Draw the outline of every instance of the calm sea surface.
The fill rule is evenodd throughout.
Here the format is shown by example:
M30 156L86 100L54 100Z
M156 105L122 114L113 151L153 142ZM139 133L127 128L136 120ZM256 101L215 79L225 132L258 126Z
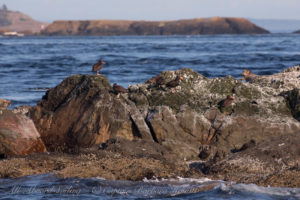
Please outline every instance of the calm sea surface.
M188 36L106 37L32 37L14 38L0 37L0 98L12 100L12 107L23 105L35 105L45 93L46 88L54 87L67 77L74 74L92 74L91 69L93 64L101 57L107 63L101 71L112 83L116 82L126 87L131 84L141 83L164 70L176 70L182 68L190 68L208 77L213 77L230 75L239 79L243 69L248 68L259 74L272 74L280 71L287 67L300 64L300 35L286 34L273 34L271 35L233 35L211 36ZM157 181L132 182L110 181L99 179L62 179L56 178L50 175L24 177L17 179L0 179L0 199L137 199L149 198L160 199L164 198L177 199L225 199L236 200L261 199L265 200L274 199L300 199L300 189L284 188L267 188L249 185L219 182L212 182L217 185L207 191L199 192L199 188L211 185L212 181L200 179L184 179Z

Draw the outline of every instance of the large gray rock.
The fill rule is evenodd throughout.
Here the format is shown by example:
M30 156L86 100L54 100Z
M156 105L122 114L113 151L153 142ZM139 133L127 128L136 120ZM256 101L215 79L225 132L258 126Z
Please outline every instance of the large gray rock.
M67 149L75 146L86 147L105 142L109 139L145 140L157 143L165 147L166 153L176 155L178 160L211 159L221 159L235 151L250 141L258 142L282 135L300 133L300 123L296 120L299 96L294 93L300 88L300 72L297 66L271 76L260 76L253 82L243 82L230 77L209 79L189 69L162 72L161 75L167 82L180 75L185 79L175 88L175 92L164 86L158 88L150 84L137 84L129 87L129 95L125 94L118 100L112 92L110 84L104 76L86 76L78 75L69 77L55 88L51 88L30 114L33 119L46 145L52 150ZM235 99L232 105L223 110L218 110L218 103L228 95L232 95Z
M65 79L61 84L54 88L49 90L43 98L31 113L31 116L35 123L39 132L40 132L43 140L50 150L65 150L71 147L88 147L97 144L105 143L108 139L120 137L130 140L135 138L139 138L147 140L152 138L150 131L143 120L140 113L134 104L123 98L117 99L107 79L101 75L99 76L88 76L76 75Z

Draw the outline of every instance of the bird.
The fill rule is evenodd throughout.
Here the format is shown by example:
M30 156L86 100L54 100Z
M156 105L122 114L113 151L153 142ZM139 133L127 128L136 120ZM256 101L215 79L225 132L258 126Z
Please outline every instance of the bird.
M222 113L223 111L223 109L230 106L232 103L234 99L234 97L230 95L227 95L227 97L219 102L218 104L218 108L219 108Z
M172 93L174 93L174 89L173 88L177 87L179 84L181 79L182 81L183 79L183 78L179 76L178 76L174 79L176 80L173 80L167 83L166 86L170 88L172 88Z
M155 83L156 87L160 87L165 84L165 79L163 77L159 76L156 80L156 81Z
M145 82L147 84L149 84L156 83L159 78L162 78L160 77L162 76L159 75L155 76Z
M106 63L102 60L100 59L99 58L98 62L93 65L92 72L95 72L96 70L96 75L99 75L99 71L102 69L103 65L104 64Z
M251 81L256 77L258 76L252 72L252 71L248 69L244 69L242 73L243 78L240 80L244 80L248 82L249 81Z
M128 93L128 90L121 86L116 83L114 83L113 86L113 90L116 95L117 93L117 97L115 98L119 99L120 95L120 93Z

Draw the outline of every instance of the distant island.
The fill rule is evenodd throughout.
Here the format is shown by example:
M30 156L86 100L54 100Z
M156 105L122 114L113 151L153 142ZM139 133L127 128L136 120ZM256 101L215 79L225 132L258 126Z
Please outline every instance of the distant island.
M190 35L213 34L266 34L270 32L252 23L248 20L243 18L224 18L220 17L204 18L191 19L172 21L140 21L118 20L89 20L55 21L51 24L39 22L33 19L27 15L17 11L10 11L4 4L0 10L0 34L5 35L17 35L21 33L28 35L65 36L78 35L96 36L115 35Z
M25 33L26 35L30 34L39 33L41 29L50 24L48 23L44 23L34 20L30 17L27 15L17 11L12 11L8 10L7 6L3 5L0 9L0 33L10 32L15 31L13 32Z
M139 21L117 20L97 20L75 21L56 21L51 24L42 31L41 30L41 35L46 35L50 36L55 35L63 36L72 35L90 35L94 36L115 35L189 35L212 34L266 34L270 32L252 23L248 20L243 18L228 18L214 17L212 18L202 18L185 20L169 21Z
M297 34L300 34L300 30L296 31L293 33Z

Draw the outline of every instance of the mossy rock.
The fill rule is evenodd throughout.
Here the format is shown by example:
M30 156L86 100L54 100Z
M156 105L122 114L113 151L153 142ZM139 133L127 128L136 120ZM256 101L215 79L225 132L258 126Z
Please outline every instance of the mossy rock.
M257 87L250 85L252 86L247 86L243 84L242 85L240 81L233 89L235 94L235 95L241 98L245 98L249 100L254 100L262 98L262 94L258 89Z
M235 115L236 114L251 115L260 114L262 111L259 107L258 105L253 102L252 102L249 100L245 101L236 103L234 110Z
M176 93L169 92L163 93L159 92L155 92L153 93L152 94L150 98L149 96L149 105L153 107L158 106L165 105L170 107L178 111L182 105L187 104L187 100L191 97L190 94L181 92L174 92Z
M130 93L129 95L129 99L132 101L138 106L148 105L149 104L148 101L147 97L143 94L139 93Z
M233 89L235 88L238 83L238 81L232 77L230 76L225 77L227 78L218 78L212 79L210 83L209 90L212 93L217 93L223 95L228 95L233 93Z
M74 75L69 77L62 81L62 83L57 86L56 87L49 90L48 90L39 103L44 109L51 110L55 110L56 108L67 100L65 97L70 98L75 95L74 92L76 91L77 95L90 90L90 89L101 90L111 90L112 88L107 78L102 75Z

